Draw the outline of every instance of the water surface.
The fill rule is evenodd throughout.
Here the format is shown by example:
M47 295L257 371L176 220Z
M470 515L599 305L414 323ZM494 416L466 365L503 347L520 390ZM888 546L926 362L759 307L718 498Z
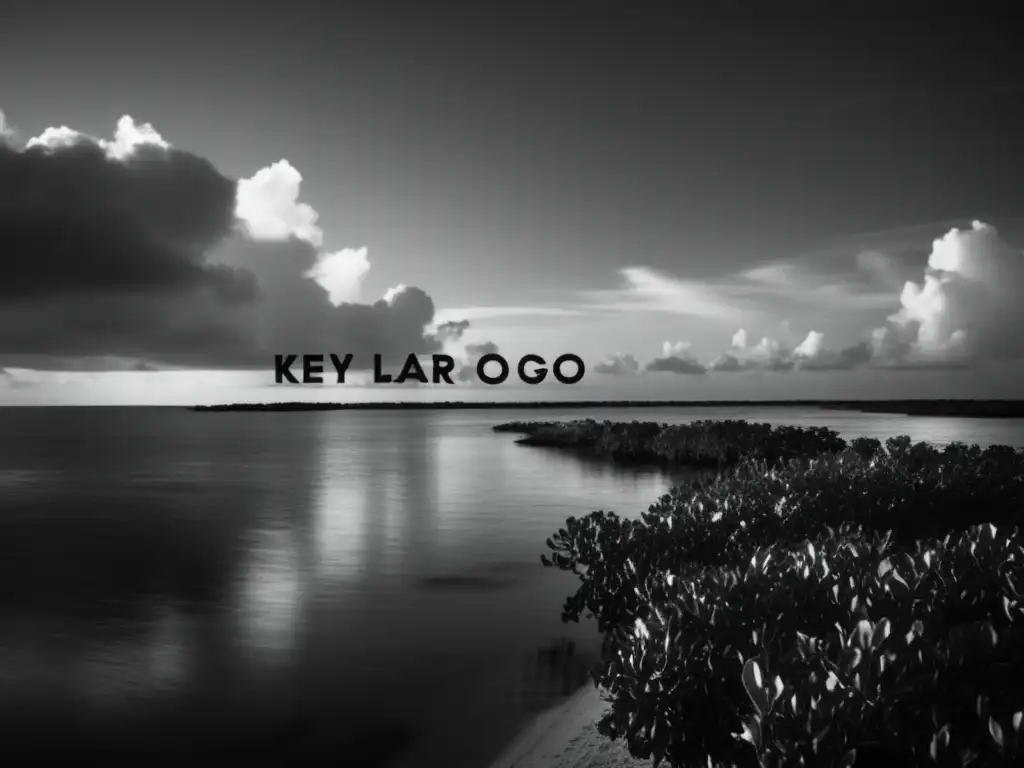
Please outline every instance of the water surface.
M538 660L537 648L567 634L592 650L593 627L561 624L558 611L574 580L538 565L544 540L569 517L600 508L637 515L674 481L658 470L622 469L555 451L514 445L515 435L492 433L491 425L510 420L596 418L677 422L700 418L739 418L836 428L846 437L909 434L916 439L1024 445L1023 421L957 419L786 409L756 412L748 409L555 411L369 411L290 413L204 413L158 408L0 408L0 735L8 752L63 750L79 759L132 750L139 760L200 750L239 750L252 761L279 761L281 749L308 758L332 756L346 765L483 767L528 715L575 683Z

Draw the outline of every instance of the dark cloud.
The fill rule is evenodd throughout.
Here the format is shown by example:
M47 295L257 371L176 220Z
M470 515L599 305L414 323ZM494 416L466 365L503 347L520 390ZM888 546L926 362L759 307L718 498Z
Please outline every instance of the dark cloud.
M40 146L21 151L0 143L0 251L4 256L4 280L0 282L0 299L28 301L69 296L123 294L168 296L205 288L228 300L252 299L254 284L248 275L206 263L206 254L233 231L235 184L202 159L178 150L150 147L125 160L112 159L95 143L83 141L71 146L50 149Z
M440 324L433 335L441 341L458 341L469 327L471 323L467 320L450 321Z
M209 262L208 254L233 233L235 183L215 170L207 161L186 152L155 145L143 146L127 157L114 157L100 143L80 136L77 141L48 147L39 145L20 150L0 141L0 249L4 278L0 283L0 359L9 364L24 360L36 367L65 367L75 364L58 358L81 358L173 356L211 360L245 342L238 330L223 322L224 312L257 299L257 283L249 271Z
M440 352L444 342L458 340L469 326L467 321L448 322L428 334L436 310L431 298L418 287L399 287L375 303L331 303L333 295L356 296L368 263L363 249L359 269L325 271L325 262L337 268L341 254L321 254L322 233L316 225L317 212L297 200L301 175L283 160L244 180L245 206L239 207L239 182L221 175L207 160L169 146L152 128L122 117L113 141L93 139L64 128L50 130L21 149L0 140L0 256L5 260L0 290L0 365L58 369L124 370L137 365L269 369L275 353L353 353L352 369L369 368L376 353L392 364L409 355ZM338 291L339 271L349 290Z
M695 358L691 351L691 343L683 341L674 343L667 341L662 344L662 354L646 364L644 370L650 372L666 372L680 374L698 375L707 373L707 368Z
M326 289L305 275L318 258L317 251L307 242L293 238L285 242L237 242L220 257L233 263L244 263L255 275L260 287L259 299L252 305L239 311L236 327L250 340L222 358L225 365L268 367L273 354L336 353L354 355L351 370L372 368L375 353L389 364L402 363L409 354L429 354L442 351L444 340L457 339L469 325L466 321L445 324L432 333L425 331L434 319L435 307L430 296L418 287L401 287L390 292L388 297L369 304L351 303L331 304Z

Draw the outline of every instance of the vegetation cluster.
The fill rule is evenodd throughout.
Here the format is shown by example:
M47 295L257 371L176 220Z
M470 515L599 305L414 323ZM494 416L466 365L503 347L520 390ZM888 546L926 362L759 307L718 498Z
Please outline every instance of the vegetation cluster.
M588 421L513 428L545 444L582 446L618 458L651 455L678 462L734 464L706 483L674 488L635 520L603 510L569 520L549 541L543 564L576 574L580 585L563 605L563 621L594 617L605 638L602 660L592 673L612 701L598 728L607 737L625 739L633 755L673 766L841 766L885 764L940 766L1024 765L1024 538L1018 529L1024 508L1024 454L1011 448L953 445L940 449L902 437L887 440L857 439L848 445L833 432L731 422L699 422L679 428L641 423L618 425Z
M753 423L740 420L702 420L676 425L636 421L625 423L587 419L567 422L512 422L494 427L495 431L526 433L518 442L527 445L569 448L602 455L621 462L698 466L726 466L735 464L744 458L757 458L776 461L821 453L833 453L843 449L847 444L835 431L822 427L795 427Z

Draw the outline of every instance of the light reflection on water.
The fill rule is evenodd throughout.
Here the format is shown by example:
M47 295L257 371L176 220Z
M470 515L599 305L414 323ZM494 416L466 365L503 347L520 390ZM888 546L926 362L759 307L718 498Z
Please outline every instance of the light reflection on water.
M295 541L295 531L287 529L277 530L262 529L254 532L254 542L248 550L249 556L237 583L238 594L234 601L236 616L239 622L240 644L246 648L256 663L274 666L290 663L295 653L304 618L305 603L309 577L308 567L301 562L299 551Z
M564 679L537 663L536 648L567 634L592 652L596 638L590 625L561 625L558 614L573 579L538 566L544 540L570 517L601 508L636 515L667 490L673 479L657 471L618 468L554 451L516 446L512 435L492 433L492 424L512 420L581 418L586 413L445 411L278 414L202 414L160 409L0 409L0 582L17 588L0 592L0 725L5 743L40 749L55 742L138 746L144 756L217 739L250 744L256 758L278 759L274 745L361 755L360 733L408 750L395 757L395 766L439 762L454 768L484 764L530 710L561 694ZM598 418L676 422L696 418L740 418L839 428L845 437L909 434L916 439L1023 445L1021 421L929 418L800 411L754 413L737 409L685 413L646 410L597 413ZM465 722L472 720L476 740L465 739Z

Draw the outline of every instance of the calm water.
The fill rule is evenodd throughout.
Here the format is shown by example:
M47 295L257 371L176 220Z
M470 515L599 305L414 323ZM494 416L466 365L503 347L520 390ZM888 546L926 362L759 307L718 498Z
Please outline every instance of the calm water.
M601 508L637 514L668 488L673 479L655 471L622 470L542 449L516 446L513 435L492 433L492 424L517 419L599 418L677 422L700 418L745 418L776 423L830 425L846 437L909 434L916 439L1024 445L1024 421L927 418L792 410L614 411L492 411L206 414L170 409L0 409L0 751L64 749L81 761L84 750L135 749L141 758L225 745L274 761L285 747L306 756L331 755L344 765L484 767L523 721L572 685L537 662L537 648L567 634L589 649L596 640L591 626L562 626L558 611L574 580L539 566L544 540L571 516Z

